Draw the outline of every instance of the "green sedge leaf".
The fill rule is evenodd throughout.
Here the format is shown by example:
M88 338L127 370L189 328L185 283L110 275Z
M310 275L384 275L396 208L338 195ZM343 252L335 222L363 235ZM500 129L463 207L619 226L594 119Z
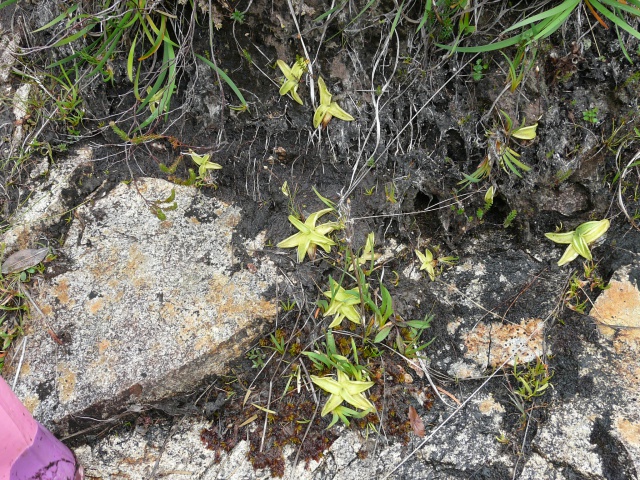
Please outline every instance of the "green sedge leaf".
M421 30L428 19L429 14L432 9L432 4L433 0L426 0L425 3L425 7L423 15L421 20L416 30L417 33Z
M394 33L402 14L404 6L404 0L403 2L398 9L398 10L395 16L390 30L389 37L393 36Z
M54 44L53 47L58 47L63 46L74 41L79 38L85 35L89 31L95 27L96 23L91 23L86 27L78 32L68 37L62 39Z
M383 341L387 338L391 331L391 326L386 326L378 332L378 333L374 339L374 343L379 343Z
M598 10L606 17L619 27L640 40L640 32L634 29L619 16L616 15L605 7L598 0L594 0L590 2L594 8ZM614 8L623 10L636 16L640 16L640 10L620 2L613 2L609 0L600 0L604 3Z
M203 61L218 73L223 80L227 83L241 103L244 108L248 109L248 105L242 94L236 85L227 74L210 61L201 55L197 54L195 56Z
M159 32L157 38L155 42L148 51L147 53L146 53L138 59L140 62L148 58L156 52L160 47L165 37L166 29L166 20L164 16L161 19L161 28Z
M531 167L530 167L519 160L517 159L519 158L513 158L512 161L516 166L525 171L530 171L531 169Z
M135 49L136 44L137 40L137 33L133 40L129 52L127 62L127 74L129 81L133 83L133 65Z
M66 18L77 9L79 4L75 3L72 7L69 8L49 22L43 26L32 32L32 33L36 33L47 29L57 24ZM10 1L0 3L0 9L13 3L18 0Z
M564 18L576 8L580 1L581 0L565 0L562 4L549 10L545 11L516 23L502 32L505 33L536 22L550 18Z

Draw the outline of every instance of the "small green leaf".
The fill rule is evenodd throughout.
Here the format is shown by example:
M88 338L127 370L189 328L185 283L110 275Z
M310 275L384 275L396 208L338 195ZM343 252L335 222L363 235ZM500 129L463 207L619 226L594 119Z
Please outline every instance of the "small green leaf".
M374 343L379 343L383 341L387 338L391 331L392 327L388 325L384 327L384 328L380 330L374 339Z
M127 72L128 78L132 84L134 80L133 75L133 68L135 49L137 38L137 33L133 40L129 52L127 62Z

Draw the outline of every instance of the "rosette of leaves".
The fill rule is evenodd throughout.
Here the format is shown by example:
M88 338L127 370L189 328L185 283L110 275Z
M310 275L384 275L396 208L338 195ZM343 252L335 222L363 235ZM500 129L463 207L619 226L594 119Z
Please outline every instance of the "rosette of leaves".
M319 218L328 213L335 210L332 208L326 208L308 216L304 223L294 216L289 214L288 220L300 231L278 243L276 247L283 248L297 248L297 259L300 264L308 253L311 259L315 258L316 249L319 246L329 253L335 242L326 236L328 234L343 227L339 222L330 222L320 225L316 225Z
M355 261L358 266L362 266L368 262L370 263L370 270L373 270L374 265L375 261L381 257L381 254L374 252L375 240L375 236L374 231L368 234L366 241L365 246L359 258L355 259ZM351 259L349 255L347 255L347 259L348 269L350 272L354 270L354 264Z
M340 107L337 103L331 101L332 95L330 94L322 77L318 77L318 84L320 95L320 104L314 113L313 122L314 129L316 129L322 124L323 128L326 127L333 117L346 121L352 121L355 119Z
M610 223L608 219L604 219L599 221L591 221L581 224L573 231L562 233L553 232L551 233L545 233L545 236L554 242L560 244L568 244L567 248L558 262L558 266L562 266L581 256L588 260L592 260L592 256L589 245L601 237L608 230Z
M279 68L282 72L285 78L279 91L280 95L283 96L289 94L298 104L303 105L303 101L299 96L297 92L302 75L306 72L309 61L304 58L298 58L294 64L290 67L282 60L278 59L276 63Z
M515 174L517 177L522 178L521 171L530 171L531 167L520 161L521 154L509 145L511 138L528 141L535 139L538 123L526 127L524 119L520 127L514 129L512 120L507 113L501 110L501 113L504 118L504 127L502 131L488 132L489 140L489 153L483 160L475 171L471 175L463 174L465 179L458 183L465 187L472 183L477 183L490 175L493 165L497 161L505 172L509 174Z
M361 316L356 306L361 304L360 292L357 288L346 290L331 277L329 277L330 290L323 293L331 300L324 313L324 317L334 315L334 318L328 328L333 328L340 325L343 319L345 318L358 325L361 323Z
M437 276L442 272L442 268L437 268L438 264L439 263L451 265L458 261L458 257L453 256L441 257L436 257L440 247L433 247L433 253L430 249L426 248L424 254L418 250L414 250L421 263L420 270L426 270L431 280L434 281Z
M519 160L521 155L513 149L508 146L508 138L514 138L522 140L532 140L536 137L537 123L529 126L525 126L525 119L519 128L513 129L513 122L506 112L501 111L506 123L505 128L505 133L507 140L503 146L496 140L496 147L500 161L500 164L505 172L512 173L521 178L522 176L518 169L525 171L531 171L530 167Z
M192 159L198 166L198 172L197 179L204 181L208 171L211 170L216 170L224 168L220 164L210 161L210 154L199 155L190 149L188 154Z
M349 425L348 417L361 417L374 410L374 407L363 393L376 383L369 381L352 380L349 375L338 369L337 372L337 379L328 376L322 377L311 375L311 380L319 387L331 395L322 409L321 415L324 416L329 413L333 413L333 420L329 427L336 423L339 418L347 425ZM342 405L343 401L360 410L359 412Z

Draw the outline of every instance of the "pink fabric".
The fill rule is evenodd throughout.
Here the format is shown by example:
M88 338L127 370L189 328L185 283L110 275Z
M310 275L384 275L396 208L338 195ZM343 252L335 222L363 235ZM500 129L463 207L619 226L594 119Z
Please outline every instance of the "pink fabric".
M20 454L32 445L38 430L38 424L32 417L28 411L14 394L1 376L0 378L0 480L8 480L11 467Z
M83 474L82 467L78 466L75 457L71 451L52 434L36 421L13 393L2 377L0 377L0 480L83 480Z
M76 477L76 461L72 452L46 429L38 424L38 430L33 445L22 453L20 457L15 461L11 469L10 480L68 480L81 479L82 475Z

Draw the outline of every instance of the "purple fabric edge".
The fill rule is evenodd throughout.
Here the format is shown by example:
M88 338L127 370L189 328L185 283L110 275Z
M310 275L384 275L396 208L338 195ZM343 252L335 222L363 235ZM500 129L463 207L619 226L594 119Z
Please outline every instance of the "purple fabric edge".
M9 480L83 480L82 468L78 466L74 454L49 431L38 423L38 428L32 445L28 448L16 459L11 468Z

